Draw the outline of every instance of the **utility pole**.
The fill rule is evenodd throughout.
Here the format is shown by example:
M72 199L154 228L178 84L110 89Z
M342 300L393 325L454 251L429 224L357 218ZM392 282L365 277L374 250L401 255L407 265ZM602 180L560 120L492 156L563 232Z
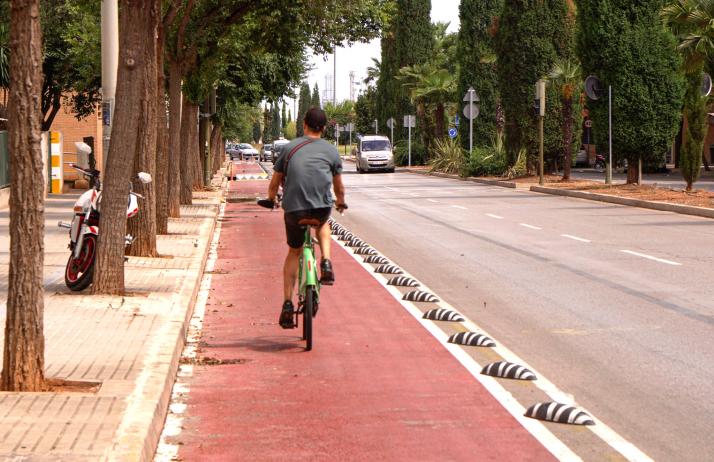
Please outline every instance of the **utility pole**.
M119 49L118 0L102 0L101 5L101 55L102 121L103 132L102 137L102 162L100 168L103 172L106 162L106 156L108 155L111 136L116 88Z

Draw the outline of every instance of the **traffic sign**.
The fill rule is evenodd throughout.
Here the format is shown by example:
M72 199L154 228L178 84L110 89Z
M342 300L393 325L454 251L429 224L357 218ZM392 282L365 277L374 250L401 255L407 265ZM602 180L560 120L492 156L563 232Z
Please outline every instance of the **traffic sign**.
M456 138L457 134L457 129L455 128L451 128L447 131L451 139Z
M471 102L475 103L480 102L480 98L472 86L467 91L463 99L464 102Z
M466 118L470 120L478 117L480 113L480 109L478 105L476 104L472 104L470 105L466 105L463 110L463 113Z
M404 118L404 122L403 126L406 128L415 128L416 126L416 117L413 115L405 115Z
M592 126L592 120L588 120L590 119L586 120L584 124L586 128L591 128Z
M396 122L394 118L389 118L387 121L387 125L389 129L394 128L394 126Z
M458 127L460 124L460 118L458 113L456 114L455 115L454 124Z

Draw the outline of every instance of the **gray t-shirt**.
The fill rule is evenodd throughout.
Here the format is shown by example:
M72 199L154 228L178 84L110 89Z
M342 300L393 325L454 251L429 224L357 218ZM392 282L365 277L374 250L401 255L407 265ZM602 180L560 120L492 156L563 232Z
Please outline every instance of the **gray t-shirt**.
M342 163L337 149L330 143L322 139L317 139L303 146L294 153L287 166L288 170L285 181L282 206L285 212L292 212L311 209L332 207L332 196L331 192L333 177L342 173ZM285 163L290 152L298 145L310 138L300 137L281 147L279 155L274 166L274 172L285 173Z

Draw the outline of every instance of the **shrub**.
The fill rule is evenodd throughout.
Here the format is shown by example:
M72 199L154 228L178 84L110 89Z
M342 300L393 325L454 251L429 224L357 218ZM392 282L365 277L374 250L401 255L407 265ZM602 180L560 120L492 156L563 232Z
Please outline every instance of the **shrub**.
M436 139L433 143L433 157L430 163L431 167L431 171L437 171L452 174L463 174L465 171L467 157L466 152L462 149L458 140L448 139Z
M395 165L402 166L408 165L408 144L406 140L402 140L397 142L394 148L394 155ZM426 157L426 150L421 142L415 141L413 139L411 146L411 155L412 165L424 165Z

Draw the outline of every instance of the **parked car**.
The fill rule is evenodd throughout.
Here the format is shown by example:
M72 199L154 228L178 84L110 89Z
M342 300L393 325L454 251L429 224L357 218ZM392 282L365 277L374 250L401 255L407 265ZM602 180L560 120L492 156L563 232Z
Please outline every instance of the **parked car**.
M257 160L259 156L259 152L251 145L247 143L240 143L238 146L238 153L241 160L249 158L254 158Z
M358 172L363 173L373 170L378 170L390 172L394 172L395 168L392 146L388 137L373 135L371 136L364 136L359 139L357 144L356 161L356 167Z
M237 144L230 143L226 143L226 152L231 159L232 160L233 160L239 157L239 153L238 146Z
M260 161L265 162L269 161L273 162L273 148L272 144L264 144L261 149L260 156Z

